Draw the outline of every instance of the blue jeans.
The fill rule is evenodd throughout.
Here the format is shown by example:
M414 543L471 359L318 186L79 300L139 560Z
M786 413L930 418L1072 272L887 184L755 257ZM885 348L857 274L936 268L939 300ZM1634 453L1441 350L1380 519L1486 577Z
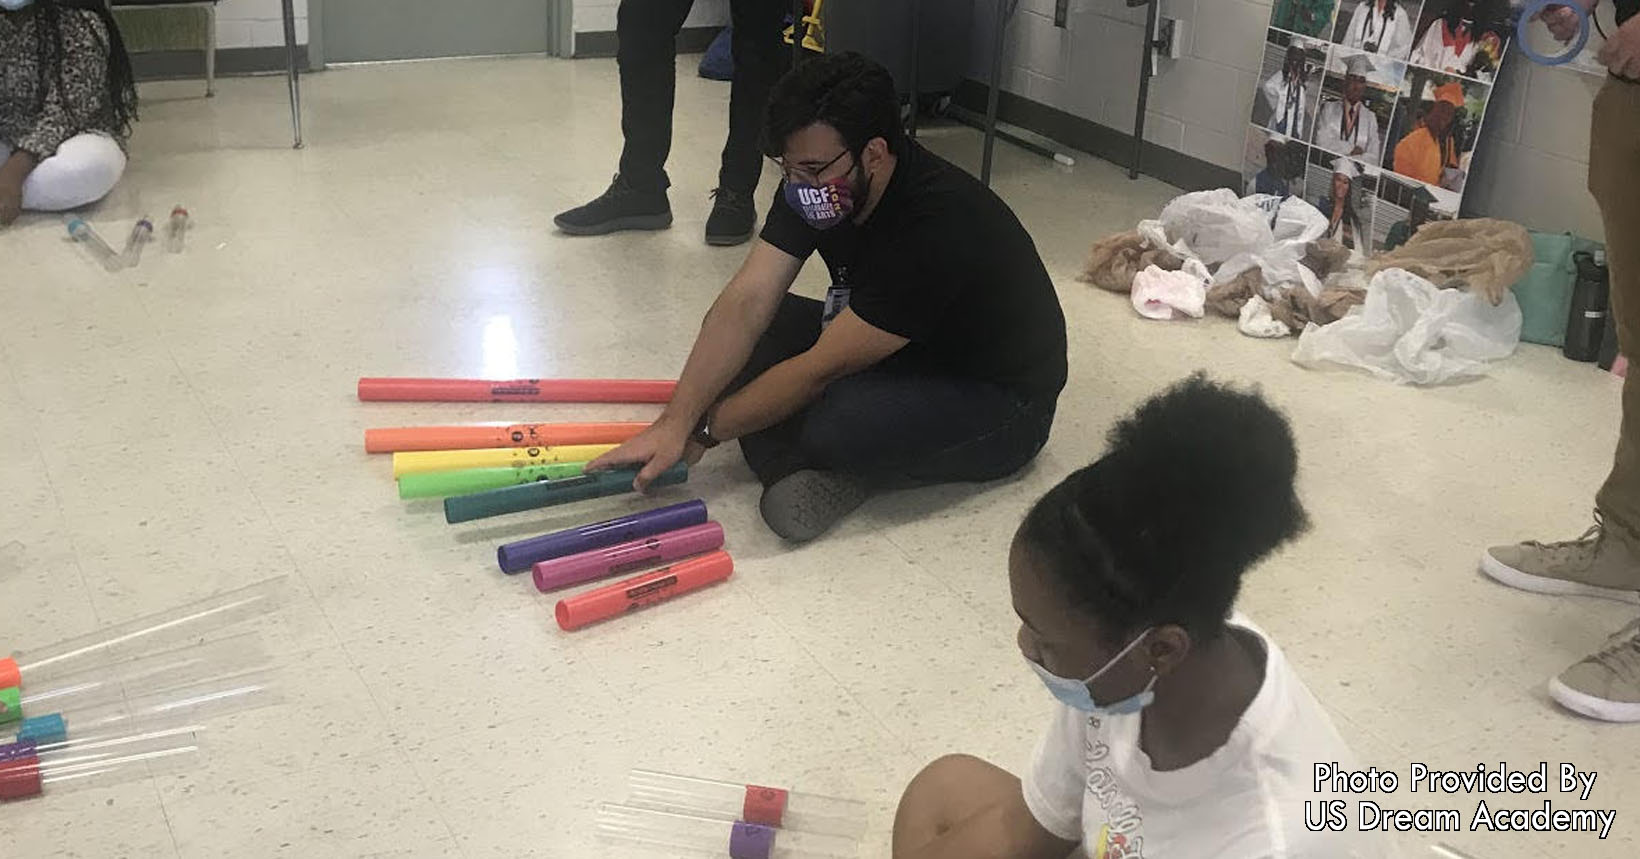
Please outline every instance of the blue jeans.
M1035 457L1048 439L1056 404L1033 402L1015 391L984 381L909 371L896 371L892 357L880 365L830 384L819 398L785 421L739 440L745 460L766 487L799 470L814 469L851 473L883 488L999 479L1018 471ZM819 337L823 303L788 294L740 375L724 395L739 389L777 364L810 349Z

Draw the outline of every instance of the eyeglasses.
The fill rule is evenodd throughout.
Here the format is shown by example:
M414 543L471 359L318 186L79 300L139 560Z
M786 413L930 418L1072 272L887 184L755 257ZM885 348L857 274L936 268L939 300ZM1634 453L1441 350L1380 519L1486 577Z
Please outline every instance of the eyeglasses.
M809 184L818 184L821 176L825 173L843 157L851 153L846 149L821 166L813 169L798 165L787 165L783 159L771 159L781 171L783 177L788 183Z

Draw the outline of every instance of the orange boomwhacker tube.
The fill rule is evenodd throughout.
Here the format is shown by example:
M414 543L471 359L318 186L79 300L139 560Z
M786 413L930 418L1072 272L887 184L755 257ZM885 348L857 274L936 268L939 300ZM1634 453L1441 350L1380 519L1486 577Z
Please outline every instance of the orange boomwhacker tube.
M601 423L552 423L479 426L439 426L366 429L365 434L365 450L374 453L594 444L617 444L627 441L650 425L643 422L605 422Z
M667 403L671 398L677 382L668 380L526 379L507 380L366 377L358 379L357 398L362 401L476 402Z
M727 579L733 574L733 560L727 552L719 550L699 557L683 561L619 582L561 600L556 604L555 617L562 630L572 631L596 622L655 604Z

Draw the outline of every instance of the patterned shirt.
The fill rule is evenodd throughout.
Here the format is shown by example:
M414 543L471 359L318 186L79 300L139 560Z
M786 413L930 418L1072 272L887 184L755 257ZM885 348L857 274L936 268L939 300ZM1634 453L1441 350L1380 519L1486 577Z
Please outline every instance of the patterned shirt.
M44 13L38 10L0 14L0 140L43 160L54 155L62 142L84 132L100 132L114 138L123 146L108 94L109 37L103 21L93 12L80 9L61 9L62 45L47 45L47 60L61 50L61 76L46 75L43 103L41 97L40 40L44 35L37 19Z

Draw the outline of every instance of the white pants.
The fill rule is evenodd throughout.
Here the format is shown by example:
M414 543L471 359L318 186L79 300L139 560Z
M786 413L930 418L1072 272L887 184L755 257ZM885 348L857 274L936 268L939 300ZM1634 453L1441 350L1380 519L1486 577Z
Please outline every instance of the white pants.
M75 208L100 200L110 192L122 176L127 160L119 145L109 136L96 133L82 133L63 142L54 155L40 162L24 183L22 191L22 209L38 211L60 211ZM12 155L12 146L0 140L0 163Z

